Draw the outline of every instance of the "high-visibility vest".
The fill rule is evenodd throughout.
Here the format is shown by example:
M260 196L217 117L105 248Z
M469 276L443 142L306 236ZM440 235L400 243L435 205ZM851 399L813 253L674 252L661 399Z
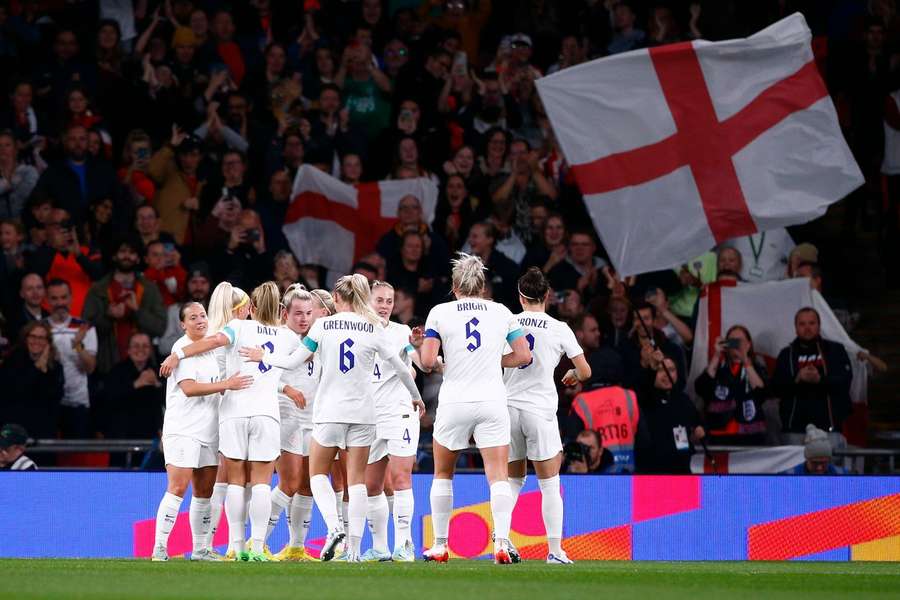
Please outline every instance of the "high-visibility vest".
M639 411L636 396L633 391L617 386L609 386L579 394L573 401L572 410L581 418L586 428L597 431L601 436L604 447L614 455L614 465L607 470L612 473L635 472L635 458L634 449L639 417Z

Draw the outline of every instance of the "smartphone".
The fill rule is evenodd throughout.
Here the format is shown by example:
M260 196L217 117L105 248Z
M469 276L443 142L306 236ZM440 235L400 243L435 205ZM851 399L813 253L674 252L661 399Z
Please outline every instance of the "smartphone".
M459 51L455 53L454 60L452 68L452 73L455 75L462 76L466 75L468 69L467 56L465 52Z
M250 229L245 232L246 238L247 241L252 243L258 241L260 238L260 233L258 229Z
M729 338L724 341L723 345L725 349L734 350L738 350L741 346L741 340L737 338Z

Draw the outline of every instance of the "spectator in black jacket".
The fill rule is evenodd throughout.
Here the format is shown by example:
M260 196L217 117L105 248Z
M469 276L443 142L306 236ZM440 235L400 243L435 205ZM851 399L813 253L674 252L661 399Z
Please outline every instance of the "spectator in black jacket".
M88 131L83 125L71 125L65 131L63 137L64 158L53 163L41 174L34 192L37 197L49 197L57 207L64 208L76 222L80 223L86 219L88 209L92 203L105 198L116 200L118 183L111 165L88 156Z
M493 291L493 300L504 304L513 311L520 310L515 306L518 301L517 282L519 271L518 265L501 253L495 250L496 233L493 224L488 221L473 224L470 229L468 243L473 253L481 258L487 270L487 275L486 279L490 284Z
M642 381L638 391L640 418L636 443L636 467L638 473L671 474L689 474L693 444L704 437L705 433L694 405L678 385L679 372L673 359L665 358L652 369L645 369L642 373Z
M46 298L46 289L42 277L35 273L28 273L21 280L19 290L19 297L22 301L11 306L5 314L7 327L3 330L11 340L17 338L19 333L28 323L45 319L50 314L42 308Z
M150 338L147 334L138 332L131 335L128 345L128 356L112 368L104 380L104 398L101 421L104 434L109 438L153 438L159 435L162 419L165 396L165 382L158 377L158 366L153 359L153 350Z
M418 198L412 195L407 195L400 199L397 212L398 221L394 228L383 235L376 245L376 250L386 261L399 260L403 235L407 232L412 231L418 232L425 237L425 253L429 271L437 275L443 275L447 273L450 258L446 243L441 236L434 232L424 220L421 202Z
M705 370L695 380L695 390L704 403L705 421L710 437L725 445L740 444L758 445L764 443L766 435L766 423L762 405L766 397L767 373L764 361L754 354L751 334L743 325L734 325L727 332L725 338L716 340L716 352Z
M31 321L24 326L19 336L18 346L4 363L0 372L0 385L3 391L0 402L0 422L12 422L21 424L36 438L55 438L57 433L59 403L63 395L63 372L56 355L50 327L42 321Z
M795 316L795 327L797 338L779 353L772 383L773 392L780 400L780 414L782 423L783 441L792 444L803 444L807 424L812 424L828 433L834 448L841 448L847 444L840 429L850 412L850 390L852 375L850 360L843 345L822 338L820 332L820 317L815 309L808 307L799 310Z
M617 348L622 357L624 368L624 386L631 389L638 389L643 369L654 368L664 356L673 360L677 368L678 374L676 381L676 387L679 391L683 390L686 379L686 358L682 348L668 339L665 334L654 326L657 315L656 307L646 302L635 303L632 313L632 330L628 339Z

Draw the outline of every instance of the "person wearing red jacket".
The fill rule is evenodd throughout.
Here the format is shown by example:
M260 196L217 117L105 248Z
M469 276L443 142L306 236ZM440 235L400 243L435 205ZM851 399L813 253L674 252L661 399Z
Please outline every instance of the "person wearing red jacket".
M145 261L148 267L144 272L145 278L156 283L161 293L164 306L168 307L184 298L187 275L186 270L181 266L179 252L170 245L157 240L149 243L146 248Z

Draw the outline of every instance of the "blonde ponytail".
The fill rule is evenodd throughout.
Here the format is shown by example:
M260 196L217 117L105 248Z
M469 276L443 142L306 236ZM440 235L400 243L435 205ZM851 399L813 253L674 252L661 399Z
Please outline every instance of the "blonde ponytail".
M454 291L458 297L482 297L485 286L485 267L481 259L477 256L459 252L457 258L451 261L452 267L452 283Z
M209 304L208 317L208 332L215 333L223 329L228 322L234 318L234 311L240 308L249 301L248 295L241 289L233 286L230 282L225 281L218 284L212 293Z
M251 299L254 311L253 316L254 320L264 325L271 326L277 326L281 325L281 302L278 287L273 281L268 281L255 288L251 294Z
M340 277L335 285L334 294L339 297L350 306L353 312L360 315L373 324L382 324L382 320L378 316L369 304L370 291L368 281L363 275L357 274Z

